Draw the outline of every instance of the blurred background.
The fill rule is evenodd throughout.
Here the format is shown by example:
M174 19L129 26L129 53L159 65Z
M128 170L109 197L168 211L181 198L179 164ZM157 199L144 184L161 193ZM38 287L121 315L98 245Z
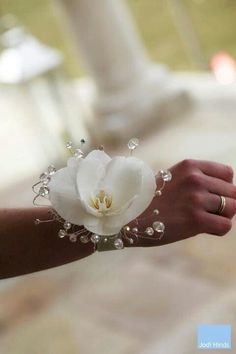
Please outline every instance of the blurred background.
M232 0L95 0L0 0L0 143L1 149L0 208L32 206L31 186L51 162L59 169L67 159L66 142L71 140L78 145L85 138L87 151L101 144L112 154L127 153L127 141L135 135L141 141L136 153L156 170L168 167L184 158L210 159L236 166L236 59L235 24L236 3ZM236 294L235 277L235 226L229 235L223 239L205 235L171 245L149 249L131 249L94 255L80 261L58 268L0 282L0 354L92 354L197 354L197 325L204 323L227 323L235 326Z

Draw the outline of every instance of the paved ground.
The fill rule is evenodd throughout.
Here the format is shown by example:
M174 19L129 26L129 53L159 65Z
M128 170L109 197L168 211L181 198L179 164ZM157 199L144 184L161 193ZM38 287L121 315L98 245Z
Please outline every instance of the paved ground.
M104 254L97 254L78 262L52 270L7 281L0 282L0 354L92 354L193 354L198 353L196 346L196 328L199 323L229 323L236 327L235 309L236 288L235 283L235 230L235 226L228 237L222 239L203 235L193 239L160 248L146 249L131 249L120 252L108 252ZM188 157L210 159L229 163L236 167L236 121L236 86L217 86L208 75L176 75L173 85L182 86L188 89L193 98L193 106L191 112L182 117L178 117L146 139L137 153L155 168L166 167L183 158ZM1 205L14 206L16 193L18 205L31 203L30 187L32 178L13 189L11 195L2 193Z

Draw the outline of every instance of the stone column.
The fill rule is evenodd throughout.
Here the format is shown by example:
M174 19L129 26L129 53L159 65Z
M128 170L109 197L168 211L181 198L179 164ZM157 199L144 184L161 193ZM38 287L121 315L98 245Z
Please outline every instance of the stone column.
M139 37L131 16L123 1L119 0L58 0L63 9L77 45L83 57L89 73L92 79L90 83L91 91L91 97L86 101L90 106L93 118L90 126L90 130L93 136L99 140L104 139L113 141L122 138L126 139L135 135L140 136L144 130L149 130L155 122L159 120L164 112L168 116L168 108L171 103L178 101L178 106L185 106L186 98L182 91L170 89L169 84L171 76L165 67L151 62Z

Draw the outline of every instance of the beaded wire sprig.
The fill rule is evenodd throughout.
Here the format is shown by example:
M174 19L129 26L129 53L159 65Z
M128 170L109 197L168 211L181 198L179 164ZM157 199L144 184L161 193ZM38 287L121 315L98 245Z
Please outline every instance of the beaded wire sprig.
M164 237L165 227L164 223L158 220L159 211L156 209L152 210L148 216L143 217L139 217L132 221L132 227L129 225L124 225L118 234L111 236L104 236L92 233L85 228L74 224L62 218L54 209L50 209L50 218L46 220L35 219L34 222L37 226L42 223L57 222L61 224L61 227L58 233L58 238L63 238L68 237L71 242L77 242L78 239L83 245L91 241L94 245L94 250L100 251L106 249L123 249L125 241L132 245L137 243L139 239L160 240ZM32 190L36 194L33 200L33 204L39 206L46 206L36 201L40 198L49 200L49 195L50 191L48 185L51 179L52 175L56 172L56 168L52 164L39 177L39 181L32 186ZM156 186L154 197L161 196L167 182L171 182L172 176L170 170L160 170L156 177L156 181L161 181L160 186ZM67 142L66 147L70 152L72 156L79 159L85 157L82 148L85 143L85 139L81 139L80 144L81 142L80 148L75 147L71 141ZM136 138L130 139L127 145L131 156L134 150L138 147L140 141ZM146 220L150 219L150 224L144 230L142 227L142 220ZM101 145L98 149L102 150L105 148Z

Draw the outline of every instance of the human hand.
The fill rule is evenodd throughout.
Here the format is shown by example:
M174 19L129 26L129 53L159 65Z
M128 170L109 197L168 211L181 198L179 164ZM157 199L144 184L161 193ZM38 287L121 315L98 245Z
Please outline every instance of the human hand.
M165 224L165 234L161 241L152 241L143 239L140 243L141 246L145 246L160 245L174 242L194 236L202 233L206 233L219 236L222 236L228 233L233 225L231 220L236 213L236 186L233 185L233 171L231 167L219 163L189 159L178 163L169 169L173 176L172 181L167 183L161 196L155 197L147 210L141 215L144 217L149 214L151 210L158 209L160 213L158 219ZM221 215L217 214L220 204L220 196L224 196L226 200L226 205Z

